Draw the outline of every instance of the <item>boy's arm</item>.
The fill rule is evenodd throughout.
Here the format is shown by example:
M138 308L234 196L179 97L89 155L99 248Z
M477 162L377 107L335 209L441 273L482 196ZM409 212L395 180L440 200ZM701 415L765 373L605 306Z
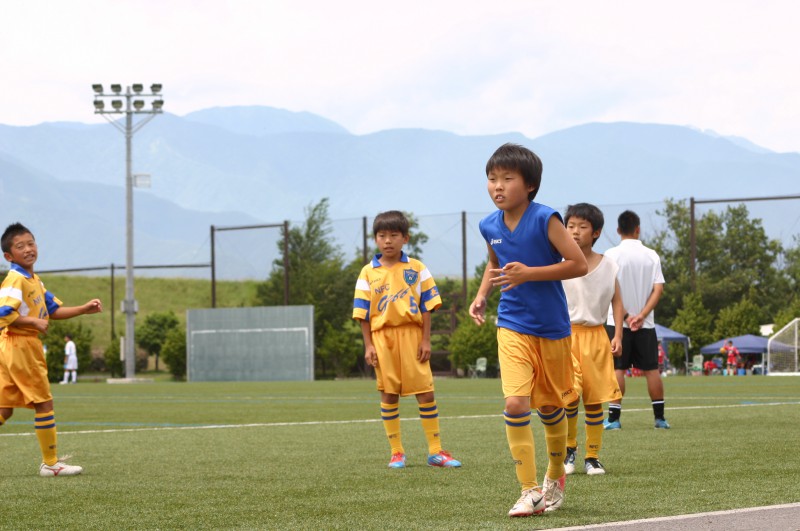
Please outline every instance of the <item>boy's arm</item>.
M469 308L469 314L475 323L481 326L485 321L485 315L487 298L493 286L492 279L498 274L491 271L496 271L499 266L499 262L496 255L491 247L487 243L488 253L488 261L482 277L481 283L475 298Z
M369 320L360 320L362 335L365 347L365 360L367 364L374 367L378 366L377 352L372 341L371 332L371 326Z
M615 277L615 288L611 303L615 326L615 332L614 337L611 341L611 348L613 356L620 357L622 353L622 346L623 326L625 310L622 301L621 291L618 280Z
M647 315L652 311L653 311L658 303L661 296L663 294L664 284L658 283L660 284L654 284L651 293L648 298L644 307L639 314L628 317L628 323L632 331L636 331L641 328Z
M548 237L550 242L563 258L561 262L546 266L527 266L518 262L510 262L502 269L496 269L492 272L500 276L493 278L493 285L502 287L501 291L506 291L525 282L532 281L548 281L563 280L583 276L588 272L588 263L581 249L569 234L566 228L556 215L552 215L548 222Z
M30 316L19 316L13 323L15 327L22 328L33 328L37 330L41 333L46 334L49 327L49 321L46 319L35 318Z
M58 320L72 318L81 315L98 313L102 312L102 302L98 299L94 299L84 304L84 305L72 307L59 307L50 314L50 318Z
M422 319L423 323L422 330L422 339L418 349L418 353L417 357L419 361L423 363L429 361L431 354L431 316L430 312L422 312Z

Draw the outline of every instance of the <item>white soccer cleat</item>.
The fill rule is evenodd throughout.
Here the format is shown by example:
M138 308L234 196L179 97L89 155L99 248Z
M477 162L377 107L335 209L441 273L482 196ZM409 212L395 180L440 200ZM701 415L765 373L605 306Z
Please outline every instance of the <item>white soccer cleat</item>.
M83 470L82 466L68 465L60 461L51 466L44 463L40 464L39 475L43 477L70 476L81 474Z
M509 517L525 517L540 514L545 511L545 498L541 491L536 487L524 491L518 500L508 513Z
M549 512L557 510L563 504L565 496L565 483L566 475L562 475L558 480L552 480L545 475L543 488L543 492L546 503L546 511Z

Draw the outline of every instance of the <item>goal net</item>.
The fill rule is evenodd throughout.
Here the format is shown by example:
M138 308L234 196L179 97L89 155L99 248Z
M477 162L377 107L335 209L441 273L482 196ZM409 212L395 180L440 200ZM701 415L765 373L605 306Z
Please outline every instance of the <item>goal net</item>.
M775 334L769 338L768 342L767 363L767 374L772 375L800 375L800 367L798 357L800 318L795 319Z

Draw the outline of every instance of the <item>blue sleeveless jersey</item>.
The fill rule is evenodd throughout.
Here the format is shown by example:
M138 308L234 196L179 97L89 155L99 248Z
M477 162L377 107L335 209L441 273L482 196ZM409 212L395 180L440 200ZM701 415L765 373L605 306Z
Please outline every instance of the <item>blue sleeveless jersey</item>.
M526 282L500 295L497 326L510 329L520 333L551 339L562 339L572 334L567 303L561 280ZM481 234L496 254L501 268L510 262L519 262L527 266L545 266L562 262L562 257L549 241L548 224L552 215L562 219L557 210L531 201L516 229L511 232L504 222L504 213L501 209L484 218L479 224Z

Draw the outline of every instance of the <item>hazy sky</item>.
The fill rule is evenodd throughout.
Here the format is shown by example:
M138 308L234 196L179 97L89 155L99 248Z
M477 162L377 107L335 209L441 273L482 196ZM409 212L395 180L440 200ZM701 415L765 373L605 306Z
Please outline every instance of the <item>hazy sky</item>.
M39 1L5 1L0 4L0 69L4 80L0 104L0 124L30 125L48 121L102 122L93 112L91 83L162 83L166 110L179 115L213 106L262 105L320 114L359 134L400 127L443 129L462 134L488 134L518 131L530 137L586 122L632 121L688 125L745 138L776 151L800 151L800 3L795 0L559 1L496 1L412 0L394 3L353 0L218 0L43 0Z

